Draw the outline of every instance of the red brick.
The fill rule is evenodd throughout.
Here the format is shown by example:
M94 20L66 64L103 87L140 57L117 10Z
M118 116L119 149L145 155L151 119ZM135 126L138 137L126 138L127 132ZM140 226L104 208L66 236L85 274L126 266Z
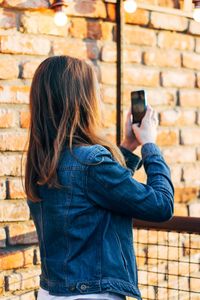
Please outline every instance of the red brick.
M29 104L29 98L30 86L29 86L23 85L25 86L15 86L17 87L13 86L12 89L12 90L16 92L16 102L18 103L22 103Z
M132 14L125 12L125 22L127 23L141 25L147 25L149 22L149 11L138 8L137 9L134 13L130 13ZM116 5L113 3L107 3L107 13L109 20L114 21L116 21Z
M98 21L93 21L87 20L89 21L84 20L85 22L83 27L79 30L78 31L76 30L78 26L80 27L82 26L80 26L82 22L78 25L75 25L78 23L76 19L76 24L74 21L73 27L71 31L71 35L74 37L76 37L80 38L80 34L82 31L83 38L86 38L98 40L112 40L113 38L113 31L114 25L113 23Z
M2 36L0 39L0 49L2 53L21 54L45 55L48 55L50 51L51 47L51 43L50 42L47 38L28 35L22 34L17 34L14 36Z
M127 23L139 25L147 25L149 22L149 11L138 8L134 13L127 13L125 10L125 22Z
M99 55L99 49L97 43L92 41L88 42L84 42L80 40L76 39L74 39L60 40L62 39L54 41L53 48L53 50L55 55L68 55L77 57L82 59L86 59L88 58L93 59L97 59ZM77 49L79 49L78 53L77 50Z
M48 14L36 12L25 12L21 17L21 25L20 30L23 32L37 34L46 34L50 35L67 36L68 34L68 29L69 25L63 26L55 26L54 20L53 19L54 13L52 10L52 12Z
M111 44L106 44L102 47L101 54L101 60L107 62L116 62L117 58L117 54L116 43L109 43Z
M165 126L179 125L178 126L190 125L194 124L196 119L196 114L194 110L182 110L174 109L172 110L165 110L161 112L160 113L160 125Z
M108 43L110 44L105 44L102 49L101 56L102 61L109 62L116 62L117 58L116 47L116 43ZM124 50L124 60L125 62L129 62L140 63L141 61L141 51L140 49L133 46L129 46L127 45Z
M11 86L7 85L7 84L5 85L1 83L0 84L0 102L3 103L15 103L16 97L16 93L11 90Z
M177 145L179 141L179 134L177 129L166 129L160 128L158 131L157 142L159 146L168 146Z
M159 84L159 71L156 69L144 67L138 67L129 65L125 65L124 70L124 82L125 84L140 85L150 87L158 86Z
M181 129L181 143L185 145L189 145L200 144L200 128L196 127L189 127L191 128L187 128Z
M48 8L49 6L48 1L44 0L27 0L28 1L20 0L4 0L3 5L7 7L20 8L30 9L37 8L35 9L42 8Z
M182 54L183 60L183 67L194 69L198 69L199 70L200 68L199 63L200 59L200 55L193 53L186 53L186 52Z
M162 152L165 158L168 163L178 163L191 162L195 162L196 160L196 153L194 147L182 146L179 146L175 147L171 147L163 149L162 148Z
M116 107L112 105L108 104L104 104L103 106L102 121L103 126L106 127L114 126L116 123Z
M172 182L175 183L175 182L177 183L178 181L178 184L181 180L182 172L182 168L180 164L172 164L170 165L169 165L171 173Z
M16 224L10 224L6 227L8 227L8 242L10 245L25 244L29 244L38 243L38 239L35 227L33 222L32 220L27 222L21 222Z
M183 178L185 182L190 183L194 186L198 185L199 187L200 181L200 164L196 162L195 164L190 164L184 165L183 170Z
M197 187L187 186L182 186L176 187L175 185L175 201L178 202L182 203L182 202L186 203L196 198L197 198L199 190Z
M116 5L113 3L108 3L110 2L106 3L107 17L110 21L114 21L112 22L116 21Z
M69 29L69 33L72 37L77 38L83 39L87 37L88 37L87 28L87 20L84 18L79 17L73 18L73 16L70 20L71 23Z
M0 9L1 18L0 19L0 28L6 28L4 29L13 28L16 26L16 15L15 13L10 11L6 11L2 9Z
M195 50L196 52L200 53L200 38L196 38L195 41L196 39L196 43Z
M188 28L189 33L196 35L199 35L200 29L200 24L197 22L193 20L190 20L189 25L189 30Z
M152 48L144 52L144 62L146 65L150 65L164 67L180 67L181 65L181 58L180 53L173 50L166 50L152 49Z
M147 177L145 172L143 168L140 168L134 175L134 179L135 179L141 183L146 184L147 182ZM142 260L143 262L143 259Z
M200 107L200 91L197 89L190 90L182 89L180 91L180 105L184 107Z
M28 104L29 102L29 93L30 87L25 85L20 85L21 81L19 81L19 86L18 84L17 86L15 81L14 85L4 84L6 83L0 83L0 102L3 103L14 103L18 104L23 103Z
M195 75L193 72L179 71L174 71L168 70L164 71L163 71L161 75L162 77L162 85L165 87L175 87L182 88L186 87L190 88L191 87L195 87Z
M27 204L25 200L15 200L17 201L12 200L8 201L6 200L2 200L0 203L0 220L1 222L14 221L24 221L29 219L30 215L29 209Z
M85 23L85 37L88 38L92 39L99 40L102 38L102 31L101 24L103 24L99 22L95 20L95 21L91 22L93 21L87 21L89 22Z
M200 204L199 202L196 202L189 204L189 216L194 217L199 217L200 213Z
M25 291L23 292L18 293L20 292L15 292L15 295L12 295L6 296L1 300L35 300L35 291Z
M0 199L5 199L6 197L6 184L5 179L1 178L0 179Z
M0 259L0 269L3 270L10 270L19 268L24 267L33 266L33 255L34 247L30 247L29 245L29 247L17 249L6 249L2 251L1 250Z
M124 31L124 38L126 43L131 44L140 45L151 46L155 46L156 44L156 32L153 30L144 28L137 26L126 25Z
M6 152L4 153L0 153L0 176L8 176L6 175L13 176L21 176L21 154L7 154ZM24 174L25 158L27 156L23 155L24 157L23 161L22 162L22 175Z
M5 55L7 56L1 55L0 58L0 79L10 79L17 78L19 73L18 63L16 59L17 58L15 58L11 56Z
M115 83L116 85L116 65L112 64L105 63L101 63L100 66L100 71L101 83L110 84L114 85Z
M148 102L152 105L161 106L163 105L172 106L175 104L176 98L176 91L173 89L160 89L156 88L158 89L147 90L147 92Z
M174 203L174 216L188 216L188 213L187 206L179 203Z
M0 269L2 270L6 270L11 269L18 268L23 266L23 253L19 251L12 251L5 250L3 253L1 250L0 259Z
M102 21L101 28L101 36L102 34L101 40L108 40L113 41L114 37L114 28L116 27L113 23L104 21L103 23Z
M6 247L6 235L5 228L4 227L0 227L0 248L2 248Z
M152 12L151 15L151 26L155 28L161 29L165 29L177 31L184 31L186 30L188 26L188 22L187 18L180 16L175 15L171 15L166 13Z
M194 41L194 37L193 37L189 35L177 33L176 32L160 31L158 34L158 46L162 48L172 48L182 50L194 50L194 45L195 45Z
M77 2L72 1L69 5L66 10L66 15L81 16L95 18L101 18L105 19L107 17L106 8L104 1L100 0L92 1L91 3L91 0L81 0Z
M28 111L21 111L20 114L20 127L25 128L29 128L30 124L30 112Z
M39 65L44 59L29 59L23 62L25 63L21 64L23 65L23 69L22 76L24 78L32 78L35 72L35 71Z
M116 103L116 87L108 85L102 85L101 88L102 94L102 98L105 103L114 104Z
M1 108L0 111L0 128L4 128L15 127L18 125L18 118L17 113L13 110L5 108Z
M39 246L36 246L35 249L35 263L36 265L40 265L41 264L41 260Z
M22 186L22 183L21 178L13 178L15 179L10 178L8 179L9 189L9 198L12 199L19 199L26 198L26 196L25 192L23 188L24 183L24 181Z
M26 149L25 147L28 139L28 133L24 131L16 132L18 131L12 132L3 131L1 132L0 133L0 151L9 151L7 150L14 151L22 151Z
M23 269L10 274L7 277L6 275L7 288L9 291L13 291L29 289L38 288L39 286L39 276L41 272L40 268L36 267L38 268L32 268L27 270L23 270Z
M113 34L114 24L110 22L94 21L92 21L77 17L78 18L71 18L71 25L69 29L69 32L72 37L77 38L85 39L86 38L101 40L113 40Z

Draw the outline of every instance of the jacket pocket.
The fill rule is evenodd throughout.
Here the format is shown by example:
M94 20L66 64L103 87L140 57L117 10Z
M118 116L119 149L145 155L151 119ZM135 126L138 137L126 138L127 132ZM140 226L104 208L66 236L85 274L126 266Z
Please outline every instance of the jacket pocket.
M124 265L125 268L128 273L128 268L126 259L123 252L121 244L120 239L116 231L114 230L115 235L117 239L120 249L121 255Z

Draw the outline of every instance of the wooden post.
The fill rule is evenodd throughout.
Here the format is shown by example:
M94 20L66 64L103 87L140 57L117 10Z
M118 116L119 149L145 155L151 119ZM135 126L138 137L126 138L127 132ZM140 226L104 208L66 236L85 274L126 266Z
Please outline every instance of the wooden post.
M123 39L124 33L124 13L123 0L117 0L116 5L116 24L117 30L116 35L117 49L117 66L116 64L117 70L117 93L116 112L116 143L118 146L120 145L123 132L123 51L124 37Z

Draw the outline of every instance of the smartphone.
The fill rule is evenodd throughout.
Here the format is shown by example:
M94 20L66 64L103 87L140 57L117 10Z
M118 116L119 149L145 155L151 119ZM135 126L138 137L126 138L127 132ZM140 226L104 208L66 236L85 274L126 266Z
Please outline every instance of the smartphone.
M147 108L147 99L145 90L139 90L137 91L132 91L131 94L131 105L132 119L132 123L141 123L142 119L144 116L146 112Z

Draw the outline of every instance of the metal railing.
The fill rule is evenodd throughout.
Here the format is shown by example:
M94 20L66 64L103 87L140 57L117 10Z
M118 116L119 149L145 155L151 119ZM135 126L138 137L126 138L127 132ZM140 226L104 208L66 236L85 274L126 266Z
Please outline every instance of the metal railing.
M147 222L134 219L133 222L134 246L138 269L138 284L142 295L142 299L155 300L155 299L164 300L200 300L200 218L190 217L179 217L174 216L171 220L160 223Z

